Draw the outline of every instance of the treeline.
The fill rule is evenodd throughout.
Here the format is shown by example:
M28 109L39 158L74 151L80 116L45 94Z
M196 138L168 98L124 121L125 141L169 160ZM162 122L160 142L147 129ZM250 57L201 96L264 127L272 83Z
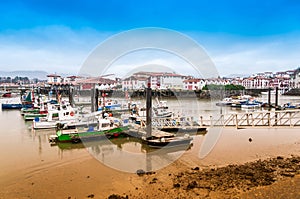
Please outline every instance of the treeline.
M206 85L201 89L204 90L244 90L245 88L244 86L238 85L228 84L230 85L220 85L212 84L210 85Z
M11 77L0 77L0 83L21 83L26 84L30 83L30 81L28 77L21 77L17 76L13 78Z

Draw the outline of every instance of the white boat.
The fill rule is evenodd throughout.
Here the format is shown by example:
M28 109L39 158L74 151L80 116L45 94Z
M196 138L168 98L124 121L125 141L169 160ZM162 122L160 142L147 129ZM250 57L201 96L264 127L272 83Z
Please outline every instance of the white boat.
M76 116L75 111L71 105L67 103L68 104L60 104L56 105L56 108L49 110L48 111L46 118L36 118L33 120L33 124L32 124L34 129L44 129L55 128L57 123L61 123L73 121L76 122Z
M58 123L58 127L56 133L56 135L51 135L49 138L49 142L53 143L60 142L71 142L76 143L80 141L87 140L91 140L104 137L111 138L117 137L125 131L129 130L129 126L123 123L123 121L117 118L111 117L101 118L103 117L98 116L98 119L96 128L92 127L94 126L89 126L88 129L78 129L77 126L72 123Z
M249 101L243 104L241 104L241 108L250 109L257 108L261 107L261 103L260 103L253 101Z
M119 104L117 100L105 99L103 97L103 101L99 101L99 106L98 111L102 111L104 106L105 109L112 110L121 110L121 106L122 107L120 103Z
M154 112L153 116L156 117L160 117L164 118L167 117L171 117L173 114L173 112L168 110L167 102L165 101L159 101L157 97L156 99L157 103L157 105L153 107L153 114Z
M229 106L234 102L232 100L234 99L231 98L225 98L221 101L216 103L217 106Z
M285 93L284 90L278 90L278 95L283 95L281 94ZM260 93L262 94L260 95L268 95L269 93L269 91L265 91ZM272 90L270 91L271 95L275 95L276 94L276 90Z
M152 109L152 117L155 118L169 118L173 116L174 115L173 112L168 110L167 102L165 101L159 101L157 98L157 103ZM137 123L139 123L146 120L146 107L138 107L140 106L136 103L131 103L130 108L131 112L128 118Z

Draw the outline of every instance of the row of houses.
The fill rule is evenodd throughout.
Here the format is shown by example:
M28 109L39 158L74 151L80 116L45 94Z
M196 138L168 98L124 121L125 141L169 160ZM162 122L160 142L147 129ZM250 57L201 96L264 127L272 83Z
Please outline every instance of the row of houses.
M252 75L246 78L212 78L210 79L196 78L179 74L167 72L139 72L135 73L130 76L123 79L119 79L117 78L111 79L103 77L97 77L89 78L74 76L64 77L64 78L56 74L51 74L47 76L48 80L48 85L53 86L61 86L70 85L75 86L79 89L83 90L90 89L96 84L99 89L114 89L133 90L144 89L149 85L153 89L197 90L200 90L205 86L213 84L218 85L227 85L231 84L244 86L247 89L261 89L274 88L278 87L280 89L287 90L291 88L300 88L300 70L290 70L285 72L278 72L273 74L272 72L260 73Z

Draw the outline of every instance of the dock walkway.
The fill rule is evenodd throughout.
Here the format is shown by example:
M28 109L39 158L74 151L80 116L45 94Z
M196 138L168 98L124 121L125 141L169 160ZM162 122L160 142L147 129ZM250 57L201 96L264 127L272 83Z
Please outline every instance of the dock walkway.
M256 128L254 127L263 128L271 128L290 127L288 128L300 127L300 110L285 110L281 111L263 111L247 113L239 113L224 115L223 114L217 117L210 116L209 118L205 118L200 116L199 122L201 126L218 127L224 127L247 128Z

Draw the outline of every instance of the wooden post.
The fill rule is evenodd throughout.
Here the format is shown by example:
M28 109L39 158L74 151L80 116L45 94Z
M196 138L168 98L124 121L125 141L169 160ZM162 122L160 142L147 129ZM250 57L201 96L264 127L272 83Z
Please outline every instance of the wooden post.
M238 118L237 114L235 114L236 126L237 130L238 128Z
M278 87L276 87L275 92L275 110L278 110Z
M98 101L99 99L99 91L97 88L95 91L95 111L98 111L99 105Z
M95 105L94 101L95 97L95 84L94 84L92 89L91 92L91 112L95 112L95 106L93 105Z
M147 139L151 138L152 134L152 91L150 81L149 81L147 86L146 93L146 137Z
M203 118L204 117L200 116L200 126L203 126Z
M279 110L278 105L278 87L276 87L275 92L275 124L277 125L278 120L277 119L278 115L277 117L277 110Z
M271 109L271 89L269 86L268 93L268 100L269 112Z
M74 106L73 92L73 89L70 85L69 88L69 102L72 107Z

